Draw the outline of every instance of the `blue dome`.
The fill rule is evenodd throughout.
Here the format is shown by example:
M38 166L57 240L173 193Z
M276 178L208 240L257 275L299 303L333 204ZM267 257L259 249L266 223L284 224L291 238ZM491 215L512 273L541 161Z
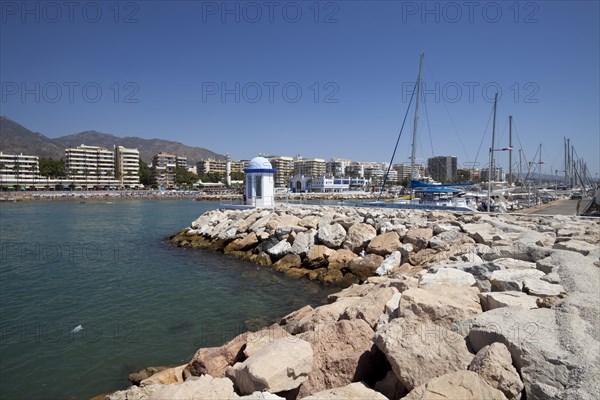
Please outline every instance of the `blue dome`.
M265 158L261 157L254 157L249 163L246 168L249 169L271 169L273 168L269 160Z

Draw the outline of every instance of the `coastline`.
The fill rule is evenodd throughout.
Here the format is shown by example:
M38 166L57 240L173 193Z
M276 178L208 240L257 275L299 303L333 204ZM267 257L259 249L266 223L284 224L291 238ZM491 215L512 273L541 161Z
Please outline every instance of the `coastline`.
M571 217L562 217L409 212L315 206L285 207L268 210L215 210L204 214L176 236L176 245L207 248L219 251L244 240L265 243L274 238L264 252L280 261L292 253L294 242L314 228L316 241L307 247L326 246L355 253L352 259L341 262L360 281L329 297L330 304L314 308L306 306L282 318L279 323L255 332L246 332L220 347L199 349L190 362L152 375L131 388L99 398L114 400L137 398L163 399L214 398L280 399L327 398L419 399L440 393L449 398L519 399L523 393L529 398L553 398L574 397L591 400L598 389L598 326L600 274L599 222ZM343 248L355 223L374 227L376 235L351 250ZM376 269L356 261L373 255L382 257ZM318 247L322 262L337 262L334 254ZM327 235L331 229L341 234L337 223L346 233L341 241L329 242L335 235ZM300 257L301 267L293 266L285 271L307 269L308 254ZM374 272L387 260L391 267L378 276ZM231 250L227 254L250 256L247 250ZM287 249L286 255L271 250L275 246ZM387 248L376 237L388 236ZM362 221L348 221L355 215L362 215ZM522 336L507 328L517 326ZM401 253L398 263L391 254Z

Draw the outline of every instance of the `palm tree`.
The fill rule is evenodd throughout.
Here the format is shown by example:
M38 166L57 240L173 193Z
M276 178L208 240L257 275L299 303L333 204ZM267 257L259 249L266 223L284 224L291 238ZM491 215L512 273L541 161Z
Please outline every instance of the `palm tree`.
M15 173L16 178L16 182L17 182L16 186L17 192L19 189L19 176L20 166L17 162L13 167L12 169Z

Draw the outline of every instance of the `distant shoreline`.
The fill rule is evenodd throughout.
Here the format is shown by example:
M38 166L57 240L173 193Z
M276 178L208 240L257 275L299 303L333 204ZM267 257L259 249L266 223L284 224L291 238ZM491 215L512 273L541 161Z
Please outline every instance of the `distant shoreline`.
M211 194L197 192L145 190L134 190L132 191L38 191L32 192L28 191L18 192L0 192L0 202L35 201L84 201L89 200L112 201L117 201L143 199L163 200L182 199L193 199L201 201L225 201L227 204L241 202L244 197L240 194L229 194L225 193ZM300 202L311 200L352 200L373 199L377 197L378 193L353 192L351 193L302 193L276 196L277 200L283 201Z

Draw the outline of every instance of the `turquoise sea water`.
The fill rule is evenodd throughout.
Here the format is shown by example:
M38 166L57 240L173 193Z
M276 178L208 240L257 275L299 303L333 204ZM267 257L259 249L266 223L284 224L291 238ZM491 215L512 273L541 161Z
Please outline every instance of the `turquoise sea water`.
M52 399L83 398L128 387L127 374L149 366L184 364L192 357L197 348L219 345L246 330L259 327L306 304L318 305L324 302L327 294L340 289L326 288L306 280L291 280L269 269L204 250L175 248L168 243L168 236L187 226L204 211L215 208L219 204L184 200L133 200L108 204L89 200L85 203L68 201L9 203L0 204L0 398L5 399ZM72 333L79 324L84 329Z

